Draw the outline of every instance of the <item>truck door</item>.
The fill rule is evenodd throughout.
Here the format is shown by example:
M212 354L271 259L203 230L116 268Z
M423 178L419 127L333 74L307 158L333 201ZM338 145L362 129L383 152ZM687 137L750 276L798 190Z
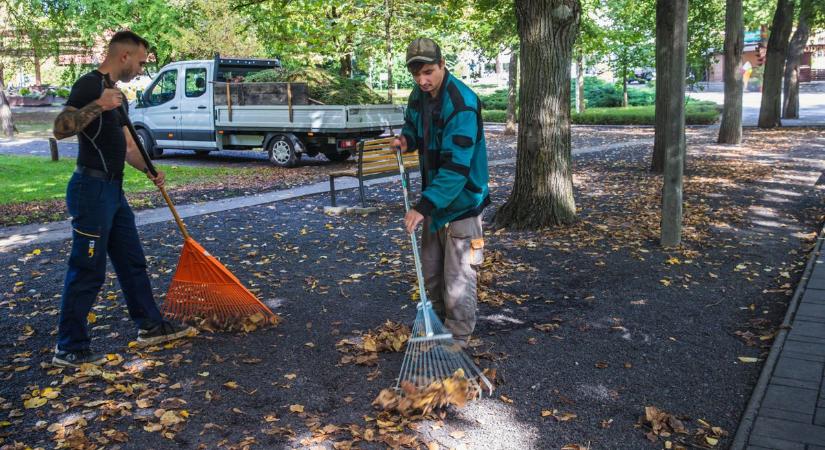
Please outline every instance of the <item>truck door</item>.
M180 134L185 148L202 149L216 148L212 103L212 84L206 81L209 80L207 64L199 64L195 65L187 65L184 70L183 94L180 98Z
M179 100L177 96L179 71L176 67L164 71L159 74L147 90L144 99L145 108L144 115L144 121L151 131L156 146L162 148L181 148L181 141L179 136L180 126L180 119Z

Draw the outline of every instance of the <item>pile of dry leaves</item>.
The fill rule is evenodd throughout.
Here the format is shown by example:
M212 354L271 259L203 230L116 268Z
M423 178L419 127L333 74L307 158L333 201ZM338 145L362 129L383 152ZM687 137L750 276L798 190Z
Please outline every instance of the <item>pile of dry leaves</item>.
M684 450L691 448L704 448L711 449L716 447L722 437L727 436L727 432L720 427L712 426L702 419L698 419L699 427L693 432L685 426L684 421L690 419L683 417L679 418L653 406L646 406L645 411L645 416L641 417L637 426L648 430L646 437L652 442L657 442L659 438L663 438L665 449Z
M354 363L361 365L372 366L377 364L379 352L400 352L404 350L411 333L409 326L388 320L376 329L368 331L359 337L351 339L342 339L335 345L338 351L344 354L338 362L342 365Z
M276 326L283 320L277 314L269 317L259 312L254 314L246 316L233 316L220 318L216 315L208 317L199 317L191 320L187 320L187 322L199 329L205 331L214 332L221 331L225 332L232 331L241 331L247 333L252 332L260 328L271 326Z

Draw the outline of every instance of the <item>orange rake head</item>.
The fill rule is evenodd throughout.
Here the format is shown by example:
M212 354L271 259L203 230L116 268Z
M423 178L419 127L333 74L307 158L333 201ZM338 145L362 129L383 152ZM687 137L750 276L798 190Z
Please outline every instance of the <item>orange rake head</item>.
M162 309L165 316L171 319L214 326L220 329L242 328L247 331L268 324L277 324L279 318L253 294L225 267L199 244L191 238L186 238L178 264L177 270L172 280Z

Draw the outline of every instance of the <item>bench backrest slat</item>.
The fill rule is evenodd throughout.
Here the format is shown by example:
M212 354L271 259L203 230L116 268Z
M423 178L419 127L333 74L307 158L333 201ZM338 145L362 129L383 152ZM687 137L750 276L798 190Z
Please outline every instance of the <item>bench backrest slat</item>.
M357 172L359 177L369 175L397 171L397 166L396 151L390 146L395 137L388 137L367 141L363 141L358 144L358 165ZM402 156L405 168L414 169L418 167L418 151L401 154Z

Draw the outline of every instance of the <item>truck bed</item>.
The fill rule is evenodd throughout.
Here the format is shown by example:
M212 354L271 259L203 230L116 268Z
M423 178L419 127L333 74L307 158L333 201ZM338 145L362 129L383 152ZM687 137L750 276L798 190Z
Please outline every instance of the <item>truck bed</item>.
M215 129L220 130L238 130L321 132L326 133L368 131L401 127L404 122L403 107L395 105L302 105L292 106L290 115L290 107L286 105L251 105L237 106L215 105Z

